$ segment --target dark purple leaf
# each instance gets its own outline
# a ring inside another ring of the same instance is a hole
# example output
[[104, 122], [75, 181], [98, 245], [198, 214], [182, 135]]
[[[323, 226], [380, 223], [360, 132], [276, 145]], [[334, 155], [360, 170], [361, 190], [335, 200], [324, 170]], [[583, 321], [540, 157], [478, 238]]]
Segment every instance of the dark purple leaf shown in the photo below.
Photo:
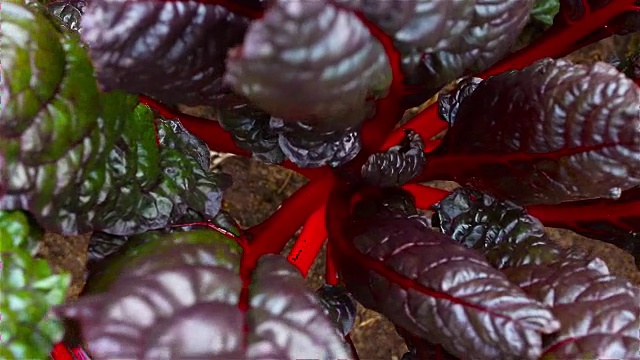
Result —
[[545, 237], [541, 224], [521, 208], [508, 201], [499, 201], [487, 195], [467, 189], [456, 189], [453, 194], [444, 199], [436, 208], [441, 217], [443, 230], [461, 242], [467, 237], [475, 238], [475, 248], [481, 248], [490, 259], [500, 259], [493, 264], [501, 267], [510, 280], [522, 288], [530, 295], [551, 307], [562, 326], [559, 331], [547, 337], [543, 358], [555, 359], [574, 358], [638, 358], [640, 354], [640, 340], [637, 333], [640, 328], [640, 290], [625, 279], [612, 276], [604, 262], [598, 258], [588, 259], [585, 254], [575, 250], [563, 250]]
[[508, 277], [532, 296], [553, 307], [553, 311], [562, 324], [561, 329], [548, 339], [544, 358], [555, 359], [575, 358], [606, 359], [640, 359], [640, 340], [637, 335], [640, 328], [640, 289], [634, 286], [627, 280], [610, 274], [606, 265], [599, 258], [588, 261], [575, 259], [552, 264], [540, 265], [532, 264], [504, 270]]
[[403, 64], [408, 81], [425, 87], [428, 98], [447, 83], [463, 75], [470, 75], [485, 69], [504, 56], [515, 43], [519, 34], [526, 24], [534, 2], [533, 0], [500, 1], [485, 1], [481, 0], [469, 1], [438, 1], [422, 0], [410, 1], [342, 0], [345, 4], [363, 12], [365, 16], [386, 32], [393, 35], [397, 46], [403, 55]]
[[232, 134], [235, 142], [240, 148], [251, 151], [253, 156], [261, 161], [273, 164], [280, 164], [284, 159], [284, 155], [278, 144], [278, 134], [271, 128], [269, 124], [271, 116], [252, 105], [246, 100], [239, 99], [235, 97], [228, 97], [224, 104], [220, 105], [217, 109], [217, 118], [221, 126]]
[[536, 218], [528, 214], [524, 208], [510, 201], [501, 201], [487, 194], [468, 188], [461, 187], [456, 189], [449, 195], [433, 207], [436, 212], [434, 216], [438, 217], [439, 226], [442, 231], [466, 247], [478, 249], [484, 253], [490, 263], [497, 268], [502, 268], [532, 263], [550, 263], [570, 257], [575, 257], [578, 253], [565, 251], [556, 246], [547, 239], [544, 229], [544, 225]]
[[336, 167], [353, 159], [361, 149], [361, 145], [359, 129], [327, 130], [301, 122], [284, 121], [273, 117], [251, 104], [247, 100], [229, 96], [217, 112], [218, 118], [221, 125], [232, 133], [235, 141], [239, 147], [249, 150], [255, 158], [270, 163], [280, 163], [284, 160], [285, 156], [300, 167], [319, 167], [325, 165]]
[[353, 327], [356, 319], [357, 304], [354, 298], [347, 291], [343, 286], [324, 285], [316, 291], [316, 294], [319, 298], [324, 308], [325, 312], [333, 321], [336, 326], [340, 329], [343, 336], [347, 335]]
[[82, 15], [86, 4], [86, 0], [56, 0], [47, 3], [46, 6], [49, 12], [57, 17], [70, 29], [76, 31], [81, 31], [80, 24]]
[[[307, 287], [299, 271], [279, 255], [267, 255], [260, 259], [253, 273], [248, 296], [248, 308], [245, 312], [240, 299], [243, 285], [239, 272], [241, 251], [239, 246], [231, 241], [221, 241], [210, 245], [182, 244], [151, 255], [125, 269], [107, 292], [85, 297], [58, 309], [59, 315], [79, 320], [88, 350], [94, 359], [117, 358], [158, 359], [204, 358], [211, 359], [321, 358], [342, 359], [351, 357], [340, 333], [324, 314], [319, 301]], [[176, 236], [189, 236], [189, 233], [180, 233]]]
[[275, 255], [266, 255], [260, 260], [253, 274], [253, 282], [250, 288], [249, 310], [247, 314], [249, 329], [247, 351], [247, 357], [251, 359], [294, 359], [309, 358], [344, 359], [352, 357], [340, 333], [336, 330], [331, 320], [324, 315], [318, 300], [308, 289], [305, 281], [298, 270], [283, 257]]
[[476, 73], [488, 68], [508, 53], [510, 49], [515, 43], [521, 31], [528, 22], [534, 0], [501, 1], [497, 2], [493, 1], [476, 0], [471, 15], [465, 20], [468, 22], [465, 28], [457, 37], [443, 36], [447, 40], [442, 46], [442, 42], [438, 44], [437, 51], [429, 55], [422, 64], [433, 77], [429, 80], [434, 82], [438, 80], [443, 85], [461, 75], [466, 75]]
[[264, 17], [251, 23], [241, 47], [233, 49], [229, 54], [225, 79], [235, 90], [272, 115], [287, 120], [303, 121], [311, 125], [320, 123], [328, 128], [341, 129], [355, 126], [361, 123], [367, 113], [366, 100], [368, 96], [380, 96], [386, 92], [391, 80], [388, 61], [381, 45], [353, 12], [338, 7], [326, 1], [277, 0], [265, 13]]
[[131, 93], [145, 93], [167, 103], [204, 104], [214, 104], [231, 91], [222, 82], [224, 63], [228, 49], [242, 42], [249, 20], [242, 16], [231, 12], [222, 6], [207, 4], [197, 1], [105, 0], [93, 0], [87, 6], [81, 22], [83, 40], [89, 44], [89, 52], [97, 71], [98, 80], [104, 89], [123, 89]]
[[467, 98], [478, 86], [482, 82], [482, 78], [466, 77], [457, 81], [455, 88], [445, 92], [441, 92], [438, 98], [438, 110], [439, 116], [451, 125], [457, 116], [457, 113], [463, 100]]
[[484, 81], [462, 103], [447, 136], [445, 157], [429, 159], [433, 167], [453, 175], [458, 182], [466, 183], [501, 198], [511, 199], [520, 203], [550, 203], [600, 197], [618, 198], [621, 191], [640, 184], [640, 118], [638, 114], [640, 88], [609, 64], [597, 63], [591, 66], [573, 64], [567, 61], [544, 59], [520, 71], [513, 71], [501, 74]]
[[399, 326], [433, 343], [440, 344], [450, 353], [462, 357], [472, 354], [479, 359], [536, 359], [542, 352], [541, 334], [551, 333], [559, 327], [558, 322], [546, 307], [525, 295], [520, 289], [509, 283], [505, 276], [495, 269], [477, 252], [458, 245], [448, 236], [433, 231], [425, 224], [429, 221], [414, 216], [406, 217], [397, 214], [395, 218], [386, 214], [362, 219], [355, 226], [367, 226], [367, 231], [356, 237], [353, 244], [358, 251], [375, 261], [383, 264], [388, 273], [345, 266], [344, 279], [350, 292], [365, 306], [382, 313]]
[[430, 226], [428, 219], [419, 215], [416, 206], [416, 201], [412, 194], [401, 188], [395, 187], [389, 188], [380, 188], [377, 196], [366, 197], [360, 200], [355, 206], [353, 212], [356, 217], [364, 218], [374, 216], [386, 216], [390, 217], [405, 216], [422, 222], [426, 227]]
[[272, 118], [270, 122], [271, 129], [278, 133], [278, 143], [283, 153], [294, 163], [302, 167], [319, 167], [325, 165], [336, 167], [340, 166], [355, 158], [361, 149], [360, 129], [350, 127], [339, 130], [323, 130], [317, 126], [313, 126], [300, 122], [287, 122], [277, 118]]
[[367, 161], [363, 166], [361, 172], [363, 179], [369, 184], [380, 187], [386, 187], [399, 186], [404, 184], [422, 172], [426, 159], [424, 152], [424, 145], [420, 136], [416, 133], [408, 130], [402, 143], [389, 149], [387, 151], [370, 155]]

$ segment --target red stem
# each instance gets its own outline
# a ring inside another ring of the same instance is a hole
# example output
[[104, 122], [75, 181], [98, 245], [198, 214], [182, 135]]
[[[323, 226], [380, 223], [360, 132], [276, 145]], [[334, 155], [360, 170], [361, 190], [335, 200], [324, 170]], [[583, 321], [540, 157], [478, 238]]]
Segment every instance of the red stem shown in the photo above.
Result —
[[[476, 76], [486, 79], [487, 77], [496, 75], [509, 70], [521, 69], [544, 57], [558, 58], [566, 55], [601, 38], [602, 37], [589, 37], [587, 42], [579, 42], [599, 29], [604, 27], [616, 17], [628, 11], [637, 11], [638, 7], [634, 6], [635, 0], [615, 0], [615, 1], [599, 9], [587, 12], [583, 18], [563, 28], [550, 30], [526, 47], [508, 56], [504, 59]], [[386, 140], [382, 149], [386, 149], [398, 143], [403, 138], [405, 129], [412, 129], [418, 132], [424, 139], [428, 139], [446, 129], [447, 124], [437, 116], [437, 103], [424, 109], [407, 123], [394, 131]]]
[[354, 225], [350, 218], [350, 209], [349, 202], [355, 193], [339, 183], [330, 194], [327, 207], [327, 228], [330, 242], [336, 251], [335, 253], [338, 257], [338, 266], [347, 268], [354, 273], [366, 273], [373, 272], [405, 289], [412, 289], [426, 296], [436, 299], [449, 301], [454, 304], [484, 312], [493, 316], [507, 319], [511, 319], [508, 315], [500, 314], [485, 307], [453, 296], [445, 292], [430, 288], [411, 278], [406, 277], [395, 271], [385, 264], [358, 251], [353, 244], [354, 232]]
[[214, 151], [245, 156], [250, 156], [249, 152], [238, 147], [235, 143], [230, 133], [223, 129], [216, 120], [213, 120], [185, 114], [145, 95], [139, 95], [140, 102], [148, 106], [165, 118], [179, 120], [185, 127], [189, 131], [202, 140]]
[[[601, 200], [600, 202], [586, 206], [578, 201], [575, 205], [570, 203], [553, 205], [536, 205], [527, 207], [527, 211], [542, 222], [548, 225], [574, 223], [585, 223], [596, 222], [605, 220], [615, 224], [619, 227], [624, 228], [629, 227], [620, 223], [619, 219], [623, 219], [630, 214], [636, 214], [640, 205], [636, 200], [629, 201]], [[599, 211], [594, 211], [594, 207], [600, 209]]]
[[74, 356], [70, 350], [63, 342], [58, 342], [60, 343], [55, 344], [51, 351], [50, 355], [53, 360], [74, 360]]
[[[251, 157], [251, 153], [237, 146], [230, 132], [223, 129], [216, 120], [209, 119], [185, 114], [162, 103], [144, 95], [139, 95], [140, 102], [148, 106], [162, 116], [169, 119], [177, 119], [184, 125], [187, 130], [206, 143], [212, 151], [232, 154], [247, 157]], [[303, 169], [288, 160], [280, 165], [284, 167], [293, 170], [310, 179], [313, 179], [326, 174], [331, 170], [325, 168]]]
[[375, 152], [385, 140], [387, 136], [393, 129], [397, 123], [402, 117], [404, 110], [401, 105], [401, 99], [404, 89], [404, 74], [402, 71], [402, 62], [401, 55], [394, 44], [393, 37], [383, 31], [368, 19], [362, 13], [357, 13], [358, 17], [367, 27], [372, 35], [381, 43], [388, 58], [389, 64], [391, 68], [392, 81], [390, 85], [388, 94], [377, 102], [376, 107], [376, 113], [374, 117], [364, 123], [361, 133], [361, 137], [363, 142], [363, 150], [368, 154]]
[[405, 124], [396, 129], [389, 135], [380, 149], [385, 150], [399, 143], [405, 137], [405, 130], [411, 129], [417, 132], [425, 141], [430, 139], [447, 129], [448, 125], [446, 122], [439, 118], [438, 111], [438, 104], [434, 103], [421, 111], [412, 118]]
[[275, 212], [265, 221], [247, 231], [256, 235], [249, 241], [249, 250], [243, 255], [241, 270], [251, 272], [261, 255], [279, 253], [295, 233], [304, 223], [311, 213], [325, 203], [329, 192], [335, 181], [332, 173], [317, 180], [309, 182], [284, 201], [279, 209]]
[[293, 171], [294, 171], [310, 180], [321, 178], [330, 174], [332, 170], [326, 167], [312, 168], [301, 168], [295, 164], [288, 160], [279, 165]]
[[425, 153], [429, 153], [436, 149], [442, 142], [442, 139], [434, 139], [430, 140], [424, 140], [424, 151]]
[[454, 154], [440, 154], [429, 156], [426, 164], [421, 174], [411, 180], [411, 182], [418, 183], [436, 179], [441, 180], [456, 180], [456, 178], [468, 178], [474, 174], [480, 172], [484, 166], [495, 164], [503, 164], [506, 166], [512, 166], [512, 164], [524, 164], [544, 160], [553, 160], [574, 155], [583, 152], [596, 151], [619, 145], [630, 145], [630, 143], [622, 143], [618, 144], [601, 144], [585, 146], [577, 148], [565, 148], [543, 153], [532, 153], [520, 152], [496, 154], [478, 153]]
[[[339, 284], [339, 280], [338, 273], [331, 244], [327, 243], [326, 255], [325, 278], [325, 282], [330, 285], [335, 286]], [[325, 234], [326, 232], [326, 225], [325, 227]]]
[[294, 244], [288, 256], [289, 261], [300, 270], [304, 277], [306, 277], [310, 268], [321, 249], [327, 237], [325, 222], [326, 205], [322, 205], [308, 218], [304, 225], [300, 234]]

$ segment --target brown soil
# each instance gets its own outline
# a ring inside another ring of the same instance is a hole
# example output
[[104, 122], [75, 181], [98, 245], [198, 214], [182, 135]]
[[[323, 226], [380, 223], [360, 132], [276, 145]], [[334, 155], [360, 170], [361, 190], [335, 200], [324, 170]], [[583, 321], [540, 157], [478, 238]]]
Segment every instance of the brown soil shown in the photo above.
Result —
[[72, 281], [67, 293], [69, 298], [75, 298], [80, 292], [84, 284], [84, 275], [85, 265], [87, 261], [87, 251], [89, 239], [91, 234], [89, 233], [78, 236], [65, 236], [57, 234], [47, 233], [40, 245], [37, 256], [41, 258], [47, 259], [54, 272], [64, 271], [72, 275]]

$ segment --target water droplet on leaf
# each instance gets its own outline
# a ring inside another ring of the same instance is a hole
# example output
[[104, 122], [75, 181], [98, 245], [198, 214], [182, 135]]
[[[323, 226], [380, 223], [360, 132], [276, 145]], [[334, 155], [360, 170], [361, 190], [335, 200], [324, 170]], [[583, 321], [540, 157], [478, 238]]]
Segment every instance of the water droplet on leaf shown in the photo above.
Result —
[[609, 189], [609, 197], [613, 199], [619, 199], [621, 195], [622, 191], [622, 189], [618, 187], [614, 187], [614, 188]]

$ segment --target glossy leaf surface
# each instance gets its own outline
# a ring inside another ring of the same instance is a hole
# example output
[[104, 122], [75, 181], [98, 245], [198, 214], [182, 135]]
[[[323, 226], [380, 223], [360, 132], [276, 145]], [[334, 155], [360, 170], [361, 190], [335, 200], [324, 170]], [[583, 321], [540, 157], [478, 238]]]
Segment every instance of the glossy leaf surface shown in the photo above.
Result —
[[188, 211], [195, 211], [212, 218], [220, 208], [221, 190], [230, 182], [224, 175], [209, 173], [209, 149], [176, 122], [159, 121], [157, 145], [153, 113], [146, 106], [138, 105], [136, 97], [119, 92], [103, 93], [98, 90], [92, 65], [76, 34], [65, 28], [59, 27], [37, 7], [30, 9], [8, 2], [2, 12], [3, 37], [2, 98], [3, 107], [0, 117], [0, 209], [22, 209], [30, 211], [45, 230], [60, 233], [75, 234], [96, 230], [125, 235], [163, 227], [178, 219]]
[[317, 290], [316, 289], [316, 294], [319, 298], [324, 308], [325, 312], [332, 320], [341, 332], [344, 337], [351, 331], [355, 323], [357, 310], [357, 304], [354, 298], [347, 291], [343, 286], [325, 285]]
[[375, 186], [384, 187], [399, 186], [404, 184], [422, 172], [426, 159], [424, 152], [424, 144], [420, 136], [416, 133], [408, 130], [402, 143], [389, 149], [385, 152], [377, 153], [370, 155], [367, 161], [363, 166], [361, 172], [363, 179], [368, 183]]
[[393, 37], [397, 46], [403, 55], [403, 65], [409, 82], [423, 86], [431, 91], [426, 93], [427, 98], [448, 82], [462, 75], [478, 72], [485, 69], [506, 54], [527, 22], [534, 1], [526, 0], [488, 2], [484, 1], [415, 0], [407, 1], [342, 0], [344, 4], [360, 11], [371, 21]]
[[[470, 354], [479, 359], [504, 358], [537, 358], [542, 352], [541, 334], [554, 332], [559, 326], [558, 322], [546, 307], [528, 297], [496, 270], [478, 253], [455, 243], [450, 237], [429, 229], [427, 220], [417, 215], [404, 216], [387, 212], [360, 219], [356, 226], [366, 226], [366, 231], [354, 239], [353, 245], [358, 251], [377, 262], [381, 262], [388, 271], [394, 273], [392, 281], [391, 275], [373, 270], [357, 270], [352, 267], [345, 267], [344, 278], [348, 288], [363, 305], [382, 313], [398, 325], [415, 335], [440, 344], [452, 354], [463, 357]], [[399, 278], [406, 279], [402, 286], [397, 282]]]
[[549, 243], [544, 230], [544, 225], [536, 218], [528, 214], [524, 208], [510, 201], [501, 201], [487, 194], [468, 188], [457, 188], [448, 196], [433, 207], [436, 212], [440, 229], [465, 247], [477, 249], [483, 252], [489, 261], [497, 268], [513, 267], [531, 263], [550, 263], [575, 255], [564, 251]]
[[536, 0], [533, 8], [531, 13], [531, 17], [536, 21], [542, 24], [547, 25], [552, 25], [555, 17], [559, 13], [560, 7], [560, 0]]
[[[522, 70], [504, 73], [484, 81], [462, 103], [445, 142], [447, 155], [455, 157], [456, 167], [450, 166], [445, 171], [452, 173], [458, 181], [472, 185], [501, 198], [516, 200], [520, 203], [556, 203], [564, 201], [601, 197], [618, 198], [622, 190], [636, 186], [640, 181], [640, 174], [637, 160], [640, 155], [640, 116], [638, 112], [640, 88], [609, 64], [597, 63], [591, 66], [573, 64], [566, 61], [545, 59]], [[463, 161], [474, 165], [470, 166], [461, 165]]]
[[[453, 194], [444, 199], [436, 208], [442, 219], [442, 229], [463, 243], [469, 236], [477, 238], [476, 248], [480, 248], [495, 265], [502, 268], [511, 281], [524, 289], [528, 294], [550, 306], [562, 325], [560, 329], [546, 340], [543, 358], [638, 358], [640, 347], [637, 331], [640, 327], [640, 289], [623, 278], [611, 275], [605, 263], [598, 258], [588, 259], [586, 255], [576, 250], [563, 250], [549, 240], [544, 234], [540, 223], [521, 208], [508, 201], [499, 201], [487, 195], [466, 189], [456, 189]], [[475, 246], [467, 241], [466, 246]]]
[[366, 112], [365, 100], [367, 96], [384, 95], [390, 82], [390, 68], [382, 46], [372, 36], [355, 14], [323, 0], [308, 2], [298, 0], [290, 1], [277, 0], [266, 12], [263, 18], [250, 24], [242, 47], [230, 51], [225, 79], [235, 90], [272, 115], [281, 119], [304, 121], [310, 124], [319, 123], [331, 129], [342, 129], [359, 124], [364, 119]]
[[635, 359], [640, 358], [640, 341], [637, 334], [640, 327], [640, 289], [625, 279], [610, 275], [605, 263], [597, 258], [589, 262], [578, 260], [569, 260], [553, 264], [537, 265], [528, 265], [504, 270], [510, 279], [524, 288], [526, 292], [550, 306], [562, 324], [561, 329], [549, 340], [543, 359], [564, 358], [616, 358]]
[[[243, 283], [239, 275], [242, 250], [233, 240], [212, 238], [213, 231], [169, 233], [171, 246], [146, 254], [139, 254], [139, 261], [127, 263], [118, 278], [108, 291], [86, 297], [57, 309], [60, 314], [80, 321], [89, 352], [96, 359], [119, 357], [147, 359], [205, 358], [214, 359], [242, 358], [247, 359], [262, 359], [267, 358], [292, 359], [311, 356], [315, 358], [346, 358], [350, 356], [340, 334], [323, 312], [318, 300], [307, 287], [299, 272], [282, 257], [271, 254], [262, 258], [253, 272], [247, 302], [242, 305], [241, 294]], [[191, 237], [201, 239], [194, 242]]]
[[103, 89], [122, 89], [132, 93], [144, 93], [166, 102], [192, 104], [215, 103], [231, 91], [222, 82], [224, 63], [228, 49], [242, 42], [249, 20], [220, 6], [197, 1], [109, 0], [96, 0], [90, 2], [86, 8], [81, 22], [83, 40], [89, 45], [91, 58], [96, 68], [98, 79]]

